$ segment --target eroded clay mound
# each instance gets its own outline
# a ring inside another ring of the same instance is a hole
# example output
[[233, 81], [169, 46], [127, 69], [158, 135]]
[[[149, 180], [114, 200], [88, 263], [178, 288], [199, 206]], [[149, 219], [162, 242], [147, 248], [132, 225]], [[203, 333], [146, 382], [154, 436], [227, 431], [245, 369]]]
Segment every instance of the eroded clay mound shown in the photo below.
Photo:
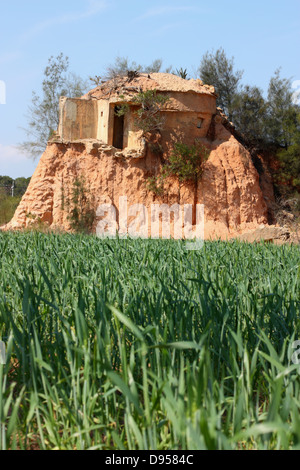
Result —
[[205, 144], [210, 146], [211, 152], [198, 187], [196, 195], [194, 186], [189, 184], [179, 187], [175, 180], [166, 182], [164, 198], [160, 198], [147, 189], [147, 180], [161, 164], [160, 157], [148, 151], [144, 158], [119, 158], [112, 147], [88, 142], [68, 143], [49, 143], [32, 178], [29, 186], [12, 220], [5, 228], [6, 230], [23, 229], [32, 225], [39, 221], [48, 225], [53, 229], [71, 230], [70, 215], [70, 208], [66, 202], [71, 200], [75, 180], [84, 177], [89, 196], [95, 208], [104, 203], [112, 203], [119, 210], [119, 198], [126, 196], [128, 200], [128, 205], [143, 204], [149, 209], [153, 203], [184, 204], [194, 204], [194, 202], [205, 205], [205, 239], [220, 237], [224, 239], [229, 238], [258, 227], [262, 224], [267, 224], [267, 208], [259, 182], [259, 176], [253, 164], [249, 153], [223, 126], [221, 122], [217, 122], [214, 142], [206, 140]]

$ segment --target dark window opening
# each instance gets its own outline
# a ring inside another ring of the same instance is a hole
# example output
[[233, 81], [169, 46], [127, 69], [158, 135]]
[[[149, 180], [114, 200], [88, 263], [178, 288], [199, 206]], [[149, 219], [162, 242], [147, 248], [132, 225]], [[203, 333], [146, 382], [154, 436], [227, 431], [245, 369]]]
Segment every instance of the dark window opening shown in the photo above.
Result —
[[124, 115], [120, 116], [117, 114], [121, 107], [117, 106], [116, 106], [114, 111], [114, 121], [113, 142], [113, 146], [118, 149], [123, 149], [124, 133]]
[[198, 118], [197, 127], [199, 129], [201, 129], [203, 124], [203, 120], [204, 121], [202, 118]]

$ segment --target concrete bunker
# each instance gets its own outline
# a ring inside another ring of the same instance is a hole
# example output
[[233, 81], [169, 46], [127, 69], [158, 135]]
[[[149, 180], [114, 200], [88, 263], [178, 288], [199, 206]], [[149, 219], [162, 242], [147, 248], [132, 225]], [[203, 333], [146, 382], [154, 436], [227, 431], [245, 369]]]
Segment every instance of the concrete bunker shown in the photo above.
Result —
[[[214, 88], [203, 84], [200, 80], [186, 80], [171, 74], [155, 73], [150, 75], [140, 74], [133, 79], [128, 77], [119, 77], [104, 83], [81, 98], [60, 98], [60, 120], [58, 132], [59, 138], [64, 142], [74, 142], [85, 139], [101, 141], [102, 143], [112, 147], [119, 151], [141, 148], [142, 133], [136, 126], [136, 113], [137, 107], [133, 100], [137, 93], [151, 89], [163, 94], [167, 94], [169, 99], [162, 109], [165, 119], [165, 123], [161, 139], [166, 142], [170, 141], [175, 134], [184, 141], [193, 144], [196, 139], [206, 137], [211, 124], [212, 118], [216, 111], [216, 96]], [[125, 103], [128, 111], [124, 114], [118, 112]]]

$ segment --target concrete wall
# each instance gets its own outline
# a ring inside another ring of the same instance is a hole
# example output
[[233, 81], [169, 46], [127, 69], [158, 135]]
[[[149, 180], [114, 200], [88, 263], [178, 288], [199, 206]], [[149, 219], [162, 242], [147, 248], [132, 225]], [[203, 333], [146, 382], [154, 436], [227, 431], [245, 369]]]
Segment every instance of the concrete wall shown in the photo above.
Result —
[[60, 102], [60, 115], [59, 134], [62, 139], [68, 141], [74, 141], [82, 139], [90, 139], [88, 138], [96, 139], [98, 131], [98, 102], [94, 100], [70, 99], [62, 98]]
[[132, 149], [137, 148], [139, 148], [140, 144], [140, 140], [142, 135], [142, 132], [137, 129], [136, 128], [135, 123], [136, 117], [135, 113], [138, 108], [136, 107], [130, 107], [131, 111], [128, 115], [125, 124], [127, 124], [126, 128], [127, 134], [126, 139], [127, 137], [127, 147]]
[[[171, 143], [176, 140], [180, 140], [185, 143], [193, 145], [196, 139], [205, 138], [210, 126], [212, 117], [216, 112], [216, 97], [211, 95], [201, 95], [194, 93], [171, 92], [173, 93], [162, 93], [169, 96], [169, 100], [166, 104], [163, 114], [165, 118], [165, 125], [162, 134], [162, 143]], [[134, 113], [138, 108], [135, 106], [131, 106], [131, 112], [128, 117], [128, 121], [126, 131], [128, 134], [127, 146], [130, 148], [135, 148], [139, 147], [141, 134], [135, 127], [134, 122], [136, 118]]]
[[167, 143], [171, 143], [177, 140], [179, 140], [187, 144], [193, 145], [196, 139], [205, 138], [210, 127], [212, 115], [208, 114], [191, 112], [165, 112], [164, 115], [166, 117], [164, 130], [162, 133], [163, 142]]
[[110, 106], [108, 101], [104, 100], [99, 100], [98, 102], [97, 100], [98, 106], [98, 120], [97, 139], [103, 141], [104, 143], [108, 143], [109, 137], [109, 120]]
[[[116, 100], [112, 101], [106, 100], [92, 100], [72, 99], [62, 98], [60, 102], [60, 115], [59, 134], [62, 139], [66, 141], [74, 141], [84, 139], [98, 139], [109, 145], [113, 145], [114, 119], [114, 110], [116, 105], [121, 103]], [[194, 93], [173, 92], [168, 94], [170, 98], [163, 113], [166, 118], [165, 128], [163, 132], [163, 141], [169, 142], [175, 139], [192, 144], [195, 139], [205, 137], [209, 128], [212, 116], [216, 111], [216, 97], [209, 95], [201, 95]], [[124, 148], [139, 148], [141, 133], [135, 127], [135, 117], [136, 106], [130, 106], [130, 113], [126, 114], [124, 120], [124, 134], [123, 143]]]
[[196, 112], [212, 115], [216, 113], [216, 97], [211, 95], [193, 93], [193, 92], [188, 93], [178, 92], [174, 92], [170, 93], [163, 93], [169, 95], [169, 100], [166, 104], [165, 109], [181, 112]]

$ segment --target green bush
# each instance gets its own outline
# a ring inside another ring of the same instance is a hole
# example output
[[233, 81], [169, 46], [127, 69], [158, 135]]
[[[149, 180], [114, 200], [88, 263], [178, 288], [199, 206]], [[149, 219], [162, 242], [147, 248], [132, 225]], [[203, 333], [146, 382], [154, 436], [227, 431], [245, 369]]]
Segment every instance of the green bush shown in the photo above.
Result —
[[72, 192], [71, 200], [65, 200], [64, 193], [62, 199], [62, 209], [67, 205], [69, 212], [68, 220], [70, 221], [72, 229], [79, 233], [87, 233], [91, 232], [96, 217], [95, 210], [93, 203], [93, 199], [90, 195], [86, 186], [86, 180], [82, 177], [80, 177], [75, 180], [73, 185]]
[[148, 90], [144, 92], [141, 92], [134, 97], [133, 102], [136, 105], [140, 107], [136, 112], [136, 116], [135, 123], [136, 127], [142, 131], [144, 136], [149, 133], [159, 132], [163, 129], [165, 122], [165, 117], [161, 113], [163, 106], [170, 100], [168, 95], [159, 94], [155, 89], [153, 90]]
[[169, 158], [168, 163], [164, 166], [163, 171], [168, 175], [176, 176], [180, 183], [191, 181], [196, 182], [203, 172], [203, 165], [209, 156], [209, 153], [205, 146], [200, 143], [193, 145], [188, 145], [181, 142], [176, 142]]
[[148, 189], [158, 195], [163, 194], [163, 188], [165, 179], [169, 177], [176, 177], [180, 185], [184, 183], [192, 183], [196, 185], [203, 172], [204, 165], [209, 157], [209, 151], [204, 145], [197, 141], [195, 145], [188, 145], [181, 142], [176, 142], [167, 162], [162, 167], [160, 174], [149, 177], [147, 183]]
[[3, 225], [9, 222], [12, 218], [14, 214], [16, 209], [20, 203], [21, 197], [12, 197], [0, 192], [0, 225]]

